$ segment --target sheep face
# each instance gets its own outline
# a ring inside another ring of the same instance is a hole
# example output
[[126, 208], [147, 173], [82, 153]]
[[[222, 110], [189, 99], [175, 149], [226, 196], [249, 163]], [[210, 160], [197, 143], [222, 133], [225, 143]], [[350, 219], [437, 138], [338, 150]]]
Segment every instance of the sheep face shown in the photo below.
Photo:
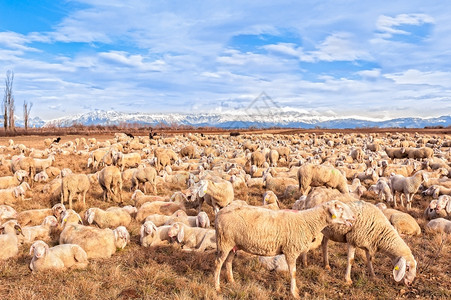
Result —
[[39, 240], [39, 241], [34, 242], [30, 248], [30, 255], [32, 255], [37, 258], [41, 258], [44, 257], [48, 253], [49, 247], [45, 242]]
[[153, 236], [157, 230], [157, 228], [155, 224], [151, 221], [147, 221], [141, 226], [140, 233], [141, 238], [143, 238], [149, 235]]
[[196, 220], [196, 225], [197, 227], [208, 228], [210, 227], [210, 221], [207, 214], [205, 212], [201, 212], [197, 215]]
[[124, 226], [120, 226], [113, 230], [115, 239], [115, 242], [116, 248], [121, 249], [125, 248], [125, 247], [130, 240], [130, 236], [127, 230]]
[[172, 226], [168, 231], [168, 235], [171, 239], [172, 240], [176, 238], [177, 238], [178, 243], [179, 243], [183, 242], [184, 238], [184, 228], [182, 224], [178, 222], [177, 222], [172, 225]]
[[344, 203], [337, 200], [333, 200], [326, 203], [325, 204], [326, 207], [329, 213], [328, 218], [329, 216], [329, 222], [333, 224], [341, 224], [349, 226], [353, 226], [352, 225], [355, 220], [355, 218], [354, 214], [350, 208], [345, 204]]
[[398, 282], [404, 279], [404, 283], [409, 286], [411, 285], [413, 281], [416, 276], [416, 269], [417, 265], [416, 261], [412, 258], [411, 260], [407, 261], [404, 257], [400, 257], [396, 263], [393, 272], [394, 279]]

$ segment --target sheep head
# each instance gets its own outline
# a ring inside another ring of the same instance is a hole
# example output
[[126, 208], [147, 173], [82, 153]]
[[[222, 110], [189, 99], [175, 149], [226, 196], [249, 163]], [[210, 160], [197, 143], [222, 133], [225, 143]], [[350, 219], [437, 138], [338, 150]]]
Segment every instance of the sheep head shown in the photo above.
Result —
[[196, 225], [197, 227], [208, 228], [210, 227], [210, 221], [208, 215], [204, 212], [202, 211], [201, 213], [200, 211], [196, 218]]
[[180, 223], [181, 222], [176, 222], [170, 227], [168, 231], [168, 235], [171, 239], [172, 241], [176, 236], [178, 243], [182, 243], [184, 240], [184, 224]]
[[30, 250], [29, 254], [32, 255], [37, 258], [41, 258], [46, 256], [49, 250], [49, 246], [44, 242], [41, 240], [37, 240], [39, 241], [34, 242], [30, 248]]
[[124, 226], [120, 226], [113, 230], [115, 239], [115, 242], [116, 248], [122, 249], [125, 248], [125, 247], [130, 240], [130, 235], [126, 228]]
[[400, 257], [397, 261], [393, 270], [393, 275], [396, 282], [398, 282], [404, 279], [404, 283], [409, 286], [411, 285], [416, 275], [416, 270], [417, 264], [415, 260], [412, 256], [408, 261], [405, 257]]
[[349, 207], [349, 206], [342, 202], [337, 200], [332, 200], [330, 201], [325, 203], [324, 205], [328, 213], [328, 219], [330, 223], [335, 224], [343, 224], [348, 226], [352, 226], [352, 224], [355, 220], [355, 218], [354, 214], [350, 208]]
[[154, 236], [157, 230], [157, 228], [155, 224], [151, 221], [146, 221], [141, 227], [140, 232], [140, 236], [143, 237], [147, 236], [148, 235]]

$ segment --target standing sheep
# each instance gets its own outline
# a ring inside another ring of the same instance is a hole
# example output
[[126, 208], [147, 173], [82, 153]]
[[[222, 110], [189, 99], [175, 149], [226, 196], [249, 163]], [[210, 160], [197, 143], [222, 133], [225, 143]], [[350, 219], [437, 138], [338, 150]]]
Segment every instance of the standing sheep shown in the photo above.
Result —
[[110, 201], [112, 200], [118, 202], [122, 202], [122, 197], [121, 193], [122, 189], [122, 179], [120, 170], [115, 166], [107, 166], [102, 169], [98, 174], [98, 181], [103, 191], [103, 197], [104, 201]]
[[292, 211], [275, 211], [257, 207], [245, 206], [234, 206], [221, 210], [216, 216], [215, 224], [217, 243], [217, 253], [214, 278], [216, 291], [220, 291], [220, 271], [225, 261], [227, 278], [230, 282], [234, 282], [232, 270], [232, 263], [236, 250], [242, 250], [257, 255], [270, 256], [285, 254], [291, 279], [291, 293], [294, 298], [299, 299], [298, 289], [296, 285], [296, 260], [299, 255], [308, 251], [310, 246], [315, 240], [320, 231], [330, 224], [344, 224], [351, 225], [350, 221], [354, 219], [353, 213], [347, 205], [338, 201], [331, 201], [309, 210], [296, 212]]
[[[222, 208], [230, 204], [234, 199], [234, 192], [232, 183], [217, 177], [212, 178], [207, 180], [200, 180], [192, 196], [198, 197], [201, 199], [205, 197], [206, 202], [213, 207], [215, 214]], [[198, 211], [200, 211], [202, 206], [203, 200], [201, 200], [198, 207]], [[192, 191], [189, 192], [192, 193]]]
[[86, 207], [86, 194], [90, 187], [90, 182], [88, 176], [85, 174], [68, 174], [62, 177], [62, 183], [61, 202], [62, 205], [66, 199], [69, 203], [69, 208], [72, 209], [72, 198], [77, 194], [81, 194], [83, 199], [83, 206]]
[[138, 189], [141, 182], [144, 186], [144, 193], [147, 193], [146, 186], [146, 182], [149, 182], [153, 188], [155, 194], [157, 194], [157, 190], [156, 183], [157, 173], [154, 167], [145, 167], [143, 168], [139, 168], [133, 173], [131, 181], [132, 182], [131, 189]]
[[[410, 177], [405, 177], [401, 175], [395, 175], [390, 177], [390, 184], [394, 202], [394, 207], [397, 207], [396, 200], [396, 192], [402, 193], [405, 195], [407, 204], [407, 209], [411, 209], [411, 203], [413, 199], [413, 195], [417, 192], [420, 186], [423, 182], [427, 182], [428, 177], [424, 170], [416, 173]], [[405, 206], [402, 198], [400, 195], [401, 206]]]
[[338, 189], [341, 193], [345, 194], [349, 193], [346, 177], [339, 171], [331, 166], [319, 165], [307, 164], [303, 164], [299, 169], [297, 174], [299, 183], [299, 188], [302, 195], [307, 195], [312, 185], [313, 186], [322, 186], [324, 185], [329, 187]]

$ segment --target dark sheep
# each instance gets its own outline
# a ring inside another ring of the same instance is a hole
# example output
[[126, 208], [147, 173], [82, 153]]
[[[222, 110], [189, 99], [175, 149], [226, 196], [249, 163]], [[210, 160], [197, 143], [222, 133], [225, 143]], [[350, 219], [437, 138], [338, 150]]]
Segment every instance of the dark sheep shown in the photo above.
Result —
[[240, 135], [240, 132], [230, 132], [230, 136], [231, 136], [235, 137]]
[[62, 138], [58, 137], [52, 141], [54, 142], [52, 143], [59, 143], [61, 139]]

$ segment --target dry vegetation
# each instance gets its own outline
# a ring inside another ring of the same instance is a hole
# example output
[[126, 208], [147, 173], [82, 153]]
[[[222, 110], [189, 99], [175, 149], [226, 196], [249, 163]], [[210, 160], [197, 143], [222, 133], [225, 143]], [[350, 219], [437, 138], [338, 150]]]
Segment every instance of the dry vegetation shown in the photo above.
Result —
[[[48, 272], [32, 274], [28, 266], [30, 262], [29, 246], [22, 246], [19, 255], [14, 258], [0, 263], [0, 299], [164, 299], [280, 299], [289, 298], [289, 285], [288, 274], [267, 271], [259, 263], [256, 257], [241, 254], [234, 262], [235, 284], [222, 282], [223, 294], [217, 294], [213, 288], [214, 251], [202, 253], [186, 253], [175, 247], [169, 246], [144, 248], [139, 245], [139, 224], [134, 220], [130, 232], [132, 237], [129, 245], [108, 259], [90, 260], [87, 270], [72, 270], [64, 272]], [[394, 281], [392, 277], [392, 262], [384, 255], [378, 252], [374, 261], [376, 278], [370, 279], [366, 271], [364, 253], [358, 251], [352, 274], [353, 286], [347, 286], [343, 279], [346, 266], [346, 244], [331, 243], [329, 252], [332, 271], [323, 270], [320, 248], [309, 253], [309, 266], [303, 267], [298, 263], [297, 279], [301, 297], [328, 299], [393, 299], [397, 298], [442, 299], [451, 299], [451, 239], [436, 234], [424, 233], [418, 237], [405, 237], [406, 242], [411, 248], [418, 263], [418, 273], [413, 286], [408, 287]], [[50, 207], [59, 201], [39, 192], [44, 184], [40, 183], [34, 185], [32, 199], [18, 202], [15, 207], [17, 211], [36, 208]], [[87, 173], [91, 171], [86, 168], [86, 159], [75, 155], [65, 156], [57, 155], [54, 165], [60, 168], [68, 167], [77, 173]], [[422, 217], [424, 209], [432, 198], [416, 194], [412, 212], [423, 229], [426, 222]], [[95, 207], [106, 208], [112, 204], [102, 202], [102, 192], [99, 186], [93, 185], [87, 195], [87, 207]], [[43, 136], [21, 136], [13, 138], [16, 143], [22, 143], [29, 147], [44, 149]], [[264, 190], [251, 189], [246, 193], [234, 197], [240, 199], [245, 198], [251, 204], [260, 205]], [[158, 185], [158, 195], [169, 196], [175, 191], [174, 187]], [[131, 194], [126, 187], [123, 192], [124, 204], [132, 204], [130, 200]], [[11, 175], [10, 170], [4, 166], [0, 166], [0, 176]], [[374, 194], [367, 193], [361, 198], [375, 203]], [[61, 143], [74, 139], [78, 136], [67, 135], [62, 137]], [[100, 141], [113, 137], [109, 134], [95, 136]], [[9, 138], [2, 137], [0, 141], [0, 145], [6, 145]], [[75, 200], [75, 209], [80, 212], [84, 209]], [[208, 214], [213, 220], [213, 211], [204, 204]], [[284, 207], [291, 207], [291, 203], [281, 198]]]

